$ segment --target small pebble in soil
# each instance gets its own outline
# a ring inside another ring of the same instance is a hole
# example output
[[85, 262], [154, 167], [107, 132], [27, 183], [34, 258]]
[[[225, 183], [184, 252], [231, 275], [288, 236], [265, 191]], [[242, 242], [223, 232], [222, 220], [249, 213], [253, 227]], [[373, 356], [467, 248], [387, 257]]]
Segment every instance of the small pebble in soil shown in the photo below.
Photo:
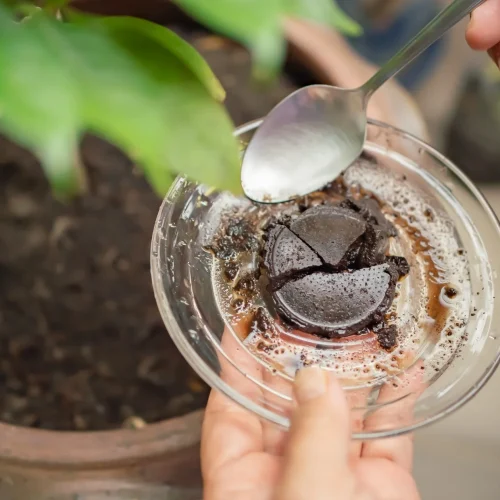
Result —
[[126, 429], [137, 430], [143, 429], [147, 424], [141, 417], [135, 416], [131, 416], [126, 419], [123, 423], [122, 427]]

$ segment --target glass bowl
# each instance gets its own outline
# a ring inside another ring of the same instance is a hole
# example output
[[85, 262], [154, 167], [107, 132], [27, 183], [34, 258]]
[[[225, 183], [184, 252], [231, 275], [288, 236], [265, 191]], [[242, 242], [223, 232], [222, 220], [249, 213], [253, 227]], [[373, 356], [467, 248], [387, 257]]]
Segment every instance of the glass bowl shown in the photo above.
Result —
[[[353, 189], [369, 191], [393, 208], [408, 202], [403, 195], [414, 192], [430, 208], [406, 207], [405, 227], [424, 214], [436, 228], [435, 216], [439, 219], [440, 255], [444, 268], [460, 256], [453, 265], [454, 279], [460, 292], [461, 317], [453, 319], [454, 323], [434, 327], [440, 319], [427, 310], [424, 320], [415, 309], [424, 282], [419, 282], [418, 273], [429, 273], [428, 251], [420, 239], [407, 246], [405, 256], [417, 259], [414, 274], [399, 291], [398, 314], [408, 319], [403, 328], [411, 329], [428, 321], [429, 331], [433, 328], [439, 334], [431, 338], [414, 338], [409, 360], [408, 347], [387, 357], [388, 362], [400, 369], [381, 372], [367, 379], [343, 376], [343, 366], [335, 367], [347, 394], [351, 409], [353, 438], [365, 439], [393, 436], [409, 432], [435, 421], [459, 408], [474, 396], [492, 375], [500, 360], [500, 338], [494, 327], [500, 320], [498, 300], [495, 296], [499, 258], [500, 228], [495, 215], [481, 194], [460, 170], [442, 155], [415, 137], [380, 122], [370, 120], [363, 158], [359, 166], [350, 167], [344, 176], [345, 184]], [[166, 326], [176, 345], [191, 366], [208, 384], [265, 421], [287, 428], [292, 407], [293, 370], [288, 372], [258, 355], [235, 330], [225, 315], [216, 274], [216, 258], [205, 249], [220, 228], [221, 220], [228, 207], [249, 208], [250, 201], [225, 193], [220, 193], [179, 176], [161, 206], [154, 230], [151, 257], [151, 270], [156, 299]], [[326, 351], [334, 356], [361, 345], [359, 340], [346, 344], [322, 345], [316, 338], [315, 347], [319, 361]], [[236, 134], [244, 148], [262, 121], [254, 121], [237, 129]], [[438, 278], [431, 278], [432, 286], [424, 292], [442, 304], [446, 298]], [[387, 182], [371, 176], [376, 169], [391, 176]], [[434, 269], [439, 277], [439, 264]]]

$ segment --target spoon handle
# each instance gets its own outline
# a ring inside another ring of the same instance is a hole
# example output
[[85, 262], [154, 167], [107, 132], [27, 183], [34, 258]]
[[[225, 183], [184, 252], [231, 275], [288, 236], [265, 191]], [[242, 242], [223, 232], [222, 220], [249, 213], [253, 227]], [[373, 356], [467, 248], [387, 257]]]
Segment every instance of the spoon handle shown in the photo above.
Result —
[[454, 0], [450, 5], [443, 10], [426, 26], [404, 47], [394, 56], [367, 82], [361, 88], [365, 94], [366, 100], [383, 84], [398, 73], [426, 49], [440, 38], [451, 28], [485, 0]]

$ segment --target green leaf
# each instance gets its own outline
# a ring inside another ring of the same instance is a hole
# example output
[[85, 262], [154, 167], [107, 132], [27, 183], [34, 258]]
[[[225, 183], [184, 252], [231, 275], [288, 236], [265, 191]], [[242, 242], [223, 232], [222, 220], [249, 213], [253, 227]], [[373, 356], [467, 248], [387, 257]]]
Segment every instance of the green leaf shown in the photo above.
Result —
[[169, 165], [173, 171], [185, 174], [204, 183], [238, 192], [240, 191], [240, 158], [237, 143], [232, 135], [234, 127], [224, 108], [207, 94], [206, 86], [200, 82], [199, 71], [194, 72], [192, 65], [183, 65], [176, 52], [165, 51], [164, 44], [158, 42], [158, 38], [143, 29], [144, 25], [140, 21], [141, 29], [136, 29], [138, 25], [135, 19], [121, 18], [102, 18], [97, 22], [125, 51], [141, 65], [143, 71], [162, 86], [162, 95], [156, 104], [162, 110], [170, 133], [165, 134], [163, 140]]
[[60, 67], [40, 39], [23, 24], [14, 23], [5, 10], [0, 7], [0, 91], [0, 128], [15, 138], [18, 142], [35, 151], [39, 156], [55, 192], [59, 195], [76, 191], [77, 187], [76, 176], [72, 166], [79, 133], [78, 106], [77, 97], [64, 69]]
[[162, 95], [162, 86], [142, 72], [140, 66], [126, 55], [113, 41], [97, 30], [90, 30], [82, 26], [60, 23], [39, 15], [39, 18], [33, 18], [33, 27], [39, 29], [44, 38], [50, 42], [50, 51], [61, 67], [65, 67], [73, 79], [73, 87], [78, 91], [80, 102], [80, 113], [86, 128], [105, 137], [121, 147], [135, 160], [144, 167], [148, 178], [159, 192], [165, 192], [171, 182], [171, 176], [167, 162], [164, 145], [164, 136], [171, 131], [166, 128], [165, 112], [159, 105]]
[[173, 0], [182, 8], [196, 19], [215, 30], [224, 34], [242, 43], [252, 50], [257, 66], [261, 74], [273, 74], [280, 68], [285, 56], [285, 47], [283, 31], [281, 24], [281, 15], [283, 11], [284, 0]]
[[[177, 57], [199, 80], [216, 100], [223, 101], [225, 97], [225, 92], [221, 84], [201, 55], [190, 45], [172, 31], [152, 22], [127, 16], [100, 18], [86, 15], [84, 18], [81, 14], [72, 18], [81, 22], [95, 23], [105, 28], [113, 36], [127, 36], [132, 33], [134, 37], [141, 37], [149, 40], [157, 46], [157, 51], [164, 50], [165, 60], [160, 55], [155, 64], [164, 70], [169, 71], [166, 63], [170, 62], [170, 55]], [[134, 58], [140, 60], [143, 54], [133, 53]]]
[[16, 23], [0, 10], [0, 126], [4, 131], [40, 154], [48, 177], [59, 192], [74, 186], [76, 175], [72, 167], [80, 133], [87, 130], [97, 133], [121, 147], [144, 168], [147, 177], [159, 194], [164, 194], [176, 173], [184, 173], [196, 180], [223, 189], [237, 191], [240, 187], [240, 160], [236, 141], [232, 135], [233, 127], [224, 109], [211, 95], [222, 95], [207, 66], [202, 64], [198, 55], [182, 46], [177, 37], [160, 27], [151, 34], [146, 25], [125, 19], [102, 19], [68, 24], [59, 22], [42, 10], [34, 10], [22, 24]]
[[285, 56], [285, 43], [283, 27], [283, 21], [286, 16], [293, 16], [311, 20], [323, 24], [333, 26], [348, 34], [360, 34], [360, 27], [346, 15], [336, 4], [333, 0], [174, 0], [177, 4], [197, 20], [213, 29], [242, 43], [252, 51], [254, 58], [258, 75], [266, 78], [275, 74], [282, 66]]

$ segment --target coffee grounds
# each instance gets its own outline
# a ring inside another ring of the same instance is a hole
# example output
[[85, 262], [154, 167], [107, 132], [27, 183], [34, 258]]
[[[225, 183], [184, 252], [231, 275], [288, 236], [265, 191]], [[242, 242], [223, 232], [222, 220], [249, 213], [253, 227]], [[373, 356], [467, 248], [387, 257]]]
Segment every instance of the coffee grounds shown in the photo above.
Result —
[[338, 273], [315, 272], [297, 280], [289, 281], [277, 292], [273, 294], [277, 312], [290, 323], [304, 331], [328, 337], [338, 337], [356, 334], [369, 325], [383, 320], [383, 315], [393, 301], [398, 275], [389, 263], [373, 267]]
[[271, 287], [273, 290], [277, 290], [291, 278], [295, 277], [304, 276], [311, 271], [322, 266], [323, 262], [321, 258], [305, 243], [289, 229], [282, 225], [276, 225], [269, 231], [268, 244], [271, 249], [266, 255], [265, 264], [268, 270]]
[[337, 205], [323, 205], [307, 210], [297, 219], [290, 226], [291, 231], [316, 252], [323, 262], [334, 270], [344, 270], [353, 263], [362, 245], [362, 237], [366, 231], [367, 224], [361, 216], [353, 211]]
[[380, 330], [379, 343], [385, 349], [393, 349], [397, 334], [396, 328], [385, 327], [384, 317], [393, 302], [397, 280], [409, 273], [409, 265], [404, 257], [387, 256], [389, 238], [397, 235], [396, 229], [382, 213], [377, 201], [371, 198], [360, 200], [347, 199], [334, 205], [321, 205], [307, 210], [293, 220], [281, 221], [268, 230], [264, 261], [269, 280], [269, 287], [277, 312], [286, 323], [303, 331], [329, 338], [337, 338], [365, 332], [369, 328]]

